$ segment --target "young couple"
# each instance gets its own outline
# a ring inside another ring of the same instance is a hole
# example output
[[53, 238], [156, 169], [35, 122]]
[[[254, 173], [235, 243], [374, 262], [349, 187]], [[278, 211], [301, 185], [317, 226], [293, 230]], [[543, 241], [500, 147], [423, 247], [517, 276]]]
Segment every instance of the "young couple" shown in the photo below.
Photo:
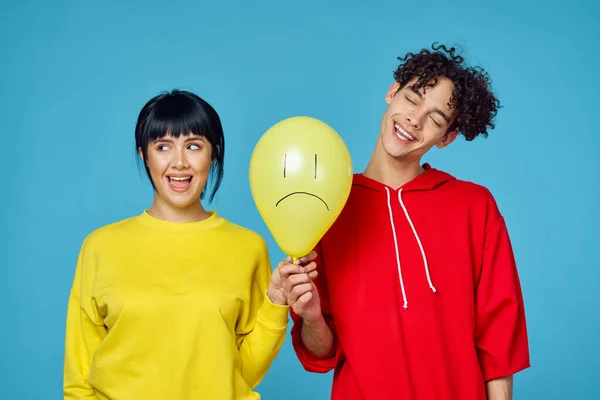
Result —
[[512, 399], [512, 375], [530, 365], [522, 294], [506, 224], [490, 192], [482, 186], [459, 180], [420, 161], [432, 147], [448, 147], [460, 133], [468, 140], [488, 133], [499, 106], [484, 70], [467, 67], [453, 49], [434, 45], [431, 49], [405, 55], [394, 75], [395, 80], [385, 95], [386, 109], [370, 162], [364, 172], [354, 175], [352, 191], [343, 212], [315, 249], [297, 264], [284, 260], [272, 272], [264, 239], [202, 207], [201, 200], [206, 194], [212, 200], [223, 177], [224, 137], [219, 116], [210, 105], [193, 93], [176, 91], [154, 97], [141, 109], [135, 131], [136, 149], [154, 188], [154, 202], [139, 215], [98, 229], [86, 237], [80, 252], [68, 304], [64, 378], [64, 399], [125, 400], [260, 399], [255, 389], [267, 371], [285, 339], [289, 313], [293, 317], [292, 343], [302, 365], [310, 372], [334, 371], [332, 400], [437, 399]]

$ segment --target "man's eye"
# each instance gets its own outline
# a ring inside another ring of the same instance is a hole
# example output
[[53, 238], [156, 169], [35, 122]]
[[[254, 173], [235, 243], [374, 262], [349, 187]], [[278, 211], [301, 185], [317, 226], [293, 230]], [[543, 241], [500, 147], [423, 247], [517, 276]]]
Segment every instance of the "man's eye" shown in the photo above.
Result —
[[412, 100], [407, 96], [405, 96], [406, 100], [410, 103], [414, 105], [417, 105], [415, 104], [417, 103]]
[[440, 125], [433, 117], [430, 117], [431, 121], [438, 127], [441, 127], [441, 123]]

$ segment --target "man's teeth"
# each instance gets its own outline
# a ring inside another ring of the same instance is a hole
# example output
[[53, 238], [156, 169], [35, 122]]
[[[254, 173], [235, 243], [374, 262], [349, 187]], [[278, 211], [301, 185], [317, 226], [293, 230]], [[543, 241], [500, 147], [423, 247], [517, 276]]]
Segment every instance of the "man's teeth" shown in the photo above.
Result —
[[416, 139], [400, 126], [401, 125], [395, 124], [395, 128], [397, 135], [398, 135], [404, 140], [412, 141]]

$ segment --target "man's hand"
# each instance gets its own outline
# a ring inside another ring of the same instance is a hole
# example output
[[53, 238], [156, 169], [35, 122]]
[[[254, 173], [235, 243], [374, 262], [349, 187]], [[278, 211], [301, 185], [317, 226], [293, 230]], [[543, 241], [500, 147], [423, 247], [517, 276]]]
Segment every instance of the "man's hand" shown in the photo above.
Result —
[[[286, 291], [286, 287], [290, 286], [288, 281], [290, 277], [297, 274], [305, 277], [309, 281], [317, 276], [316, 265], [313, 261], [316, 257], [316, 252], [311, 252], [310, 254], [300, 259], [293, 265], [291, 257], [289, 257], [280, 262], [272, 273], [271, 282], [267, 290], [267, 294], [269, 298], [274, 304], [285, 305], [291, 304], [289, 302], [289, 291]], [[296, 281], [298, 278], [294, 278]]]
[[283, 293], [287, 296], [288, 302], [294, 312], [303, 319], [302, 332], [302, 339], [306, 347], [312, 352], [317, 355], [324, 356], [332, 352], [334, 342], [333, 333], [322, 315], [319, 292], [312, 280], [317, 277], [316, 264], [312, 261], [317, 257], [314, 251], [308, 255], [299, 260], [299, 264], [291, 264], [289, 257], [280, 267], [281, 280], [283, 289]]
[[315, 321], [322, 317], [321, 315], [320, 300], [317, 288], [312, 281], [318, 274], [314, 260], [317, 254], [313, 251], [306, 256], [301, 258], [296, 264], [291, 264], [291, 260], [288, 258], [282, 262], [280, 270], [283, 293], [286, 295], [288, 304], [291, 306], [294, 312], [306, 321]]

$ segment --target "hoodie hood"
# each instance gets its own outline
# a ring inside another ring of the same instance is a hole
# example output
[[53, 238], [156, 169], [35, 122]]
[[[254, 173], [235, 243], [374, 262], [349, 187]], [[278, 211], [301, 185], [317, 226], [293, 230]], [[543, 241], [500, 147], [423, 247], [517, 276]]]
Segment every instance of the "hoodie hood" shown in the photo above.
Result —
[[353, 178], [353, 186], [360, 186], [380, 192], [385, 193], [387, 189], [393, 191], [402, 190], [404, 193], [412, 191], [422, 191], [433, 190], [445, 183], [457, 179], [453, 176], [440, 170], [433, 168], [427, 163], [423, 165], [425, 171], [421, 174], [401, 187], [402, 188], [395, 189], [373, 179], [367, 177], [362, 174], [355, 174]]
[[434, 294], [437, 290], [432, 281], [429, 269], [426, 253], [411, 217], [402, 197], [403, 193], [414, 191], [424, 191], [433, 190], [447, 182], [455, 180], [453, 176], [445, 172], [433, 168], [428, 164], [423, 164], [424, 172], [398, 189], [392, 188], [380, 182], [367, 177], [361, 174], [354, 175], [353, 186], [358, 186], [379, 192], [385, 193], [385, 197], [389, 214], [390, 232], [393, 237], [395, 248], [396, 262], [398, 271], [399, 281], [404, 302], [403, 307], [408, 309], [408, 300], [405, 288], [400, 257], [400, 252], [394, 219], [393, 202], [398, 202], [403, 210], [404, 215], [410, 226], [413, 234], [418, 244], [422, 257], [424, 272], [426, 276], [429, 287]]

